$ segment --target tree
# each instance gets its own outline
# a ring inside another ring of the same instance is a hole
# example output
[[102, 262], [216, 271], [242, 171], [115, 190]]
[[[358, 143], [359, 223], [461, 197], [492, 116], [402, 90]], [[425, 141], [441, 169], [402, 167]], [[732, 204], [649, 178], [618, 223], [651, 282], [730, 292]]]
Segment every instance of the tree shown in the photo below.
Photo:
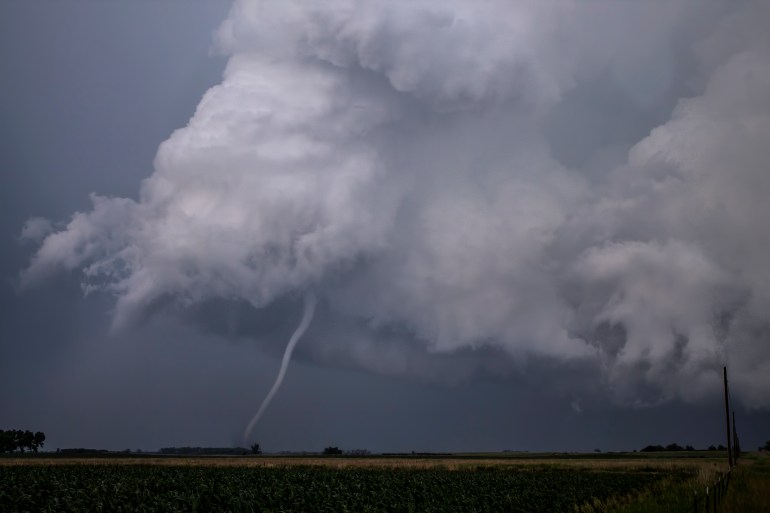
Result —
[[39, 448], [44, 445], [45, 437], [44, 433], [40, 432], [34, 433], [28, 430], [0, 430], [0, 453], [12, 453], [18, 450], [23, 453], [27, 450], [37, 453]]
[[0, 430], [0, 453], [4, 453], [7, 452], [12, 453], [16, 449], [15, 442], [14, 432], [9, 430], [10, 431]]
[[251, 445], [251, 453], [257, 455], [262, 454], [262, 452], [258, 443], [255, 443]]
[[343, 451], [337, 447], [335, 446], [331, 446], [324, 449], [323, 452], [324, 455], [339, 455], [343, 453]]
[[27, 448], [31, 453], [34, 449], [34, 433], [26, 429], [21, 436], [21, 443], [22, 447]]
[[14, 442], [14, 448], [19, 450], [23, 454], [25, 451], [25, 447], [24, 432], [21, 430], [13, 430]]
[[35, 432], [33, 436], [33, 444], [32, 448], [35, 453], [37, 453], [39, 448], [43, 447], [44, 446], [45, 438], [45, 434], [42, 432]]

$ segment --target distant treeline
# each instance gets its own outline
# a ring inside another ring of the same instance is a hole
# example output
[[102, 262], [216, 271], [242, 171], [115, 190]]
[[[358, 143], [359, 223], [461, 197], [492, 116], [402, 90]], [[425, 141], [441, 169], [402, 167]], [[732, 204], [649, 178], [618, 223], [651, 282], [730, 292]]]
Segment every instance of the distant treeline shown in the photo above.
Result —
[[27, 449], [31, 452], [37, 453], [39, 448], [44, 445], [45, 435], [43, 432], [32, 432], [28, 430], [0, 430], [0, 453], [13, 453], [17, 451], [24, 453]]
[[66, 448], [62, 449], [57, 449], [57, 454], [104, 454], [112, 452], [104, 449], [76, 448]]
[[253, 451], [242, 447], [229, 448], [217, 447], [169, 447], [165, 448], [161, 448], [159, 453], [166, 455], [244, 455], [249, 454]]
[[[683, 447], [675, 443], [673, 443], [666, 446], [658, 445], [649, 445], [640, 450], [643, 452], [662, 452], [685, 451], [693, 451], [697, 450], [691, 445], [687, 445]], [[722, 445], [716, 446], [712, 445], [707, 449], [710, 451], [723, 451], [727, 449]]]
[[[230, 448], [216, 447], [173, 447], [161, 448], [159, 453], [163, 455], [248, 455], [246, 454], [256, 455], [263, 454], [260, 445], [255, 443], [248, 449], [241, 447]], [[335, 446], [325, 447], [320, 454], [324, 455], [339, 455], [362, 456], [371, 455], [371, 452], [365, 449], [357, 449], [345, 451]], [[280, 454], [289, 455], [298, 455], [319, 454], [319, 453], [308, 452], [294, 453], [284, 451]]]
[[390, 457], [420, 456], [423, 457], [443, 457], [454, 456], [454, 453], [427, 452], [418, 452], [412, 451], [408, 453], [404, 452], [394, 453], [382, 453], [381, 456]]

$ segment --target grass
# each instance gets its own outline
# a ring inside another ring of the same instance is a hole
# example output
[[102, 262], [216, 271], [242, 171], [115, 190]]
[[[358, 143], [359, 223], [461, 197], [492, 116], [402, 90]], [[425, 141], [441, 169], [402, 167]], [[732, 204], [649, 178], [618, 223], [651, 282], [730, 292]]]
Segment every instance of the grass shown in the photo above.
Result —
[[735, 470], [726, 496], [718, 511], [726, 513], [765, 513], [770, 512], [770, 455], [761, 453], [752, 455], [743, 459]]
[[669, 478], [658, 483], [640, 493], [608, 505], [603, 511], [618, 513], [687, 513], [692, 508], [696, 490], [702, 492], [707, 485], [715, 481], [718, 477], [718, 470], [708, 467], [699, 467], [694, 475], [684, 479]]
[[[710, 486], [710, 494], [714, 493], [713, 484], [726, 469], [723, 465], [701, 465], [697, 467], [697, 473], [689, 479], [681, 480], [672, 479], [660, 481], [636, 496], [617, 499], [594, 505], [587, 505], [580, 509], [580, 513], [608, 512], [617, 513], [686, 513], [694, 511], [695, 493], [699, 493], [698, 512], [707, 512], [704, 500], [706, 486]], [[770, 513], [770, 455], [751, 453], [744, 456], [737, 467], [732, 471], [726, 493], [718, 502], [717, 509], [720, 513]], [[708, 511], [713, 511], [710, 505]]]

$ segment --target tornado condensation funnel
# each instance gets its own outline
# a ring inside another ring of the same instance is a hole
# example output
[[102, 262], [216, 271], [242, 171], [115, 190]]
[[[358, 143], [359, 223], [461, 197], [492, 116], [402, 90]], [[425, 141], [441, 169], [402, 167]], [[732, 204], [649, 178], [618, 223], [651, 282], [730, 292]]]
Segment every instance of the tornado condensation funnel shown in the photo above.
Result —
[[295, 330], [290, 339], [285, 350], [277, 377], [272, 387], [263, 401], [256, 413], [248, 424], [244, 432], [244, 441], [248, 441], [254, 428], [258, 422], [282, 384], [294, 349], [298, 341], [304, 334], [313, 318], [316, 304], [316, 297], [314, 293], [310, 292], [305, 295], [303, 316], [298, 326]]

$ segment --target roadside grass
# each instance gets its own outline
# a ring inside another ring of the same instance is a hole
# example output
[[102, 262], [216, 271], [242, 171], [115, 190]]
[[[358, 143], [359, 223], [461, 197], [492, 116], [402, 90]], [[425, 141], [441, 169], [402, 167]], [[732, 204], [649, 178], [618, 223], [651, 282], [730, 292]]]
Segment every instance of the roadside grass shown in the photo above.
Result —
[[704, 489], [710, 483], [716, 480], [719, 474], [726, 469], [726, 465], [721, 465], [714, 462], [690, 462], [689, 466], [681, 465], [657, 465], [653, 468], [659, 471], [668, 470], [669, 476], [649, 487], [627, 496], [613, 497], [603, 501], [595, 500], [575, 508], [575, 513], [687, 513], [692, 506], [695, 491]]
[[[603, 502], [596, 500], [575, 508], [575, 513], [685, 513], [694, 511], [695, 493], [699, 495], [698, 512], [707, 511], [704, 501], [705, 486], [712, 487], [719, 475], [727, 470], [725, 463], [710, 462], [711, 464], [697, 464], [691, 467], [691, 475], [677, 474], [676, 467], [672, 467], [672, 475], [646, 489], [628, 496], [611, 498]], [[770, 513], [770, 455], [764, 454], [749, 453], [742, 458], [739, 465], [733, 469], [725, 496], [718, 503], [717, 510], [721, 513]]]
[[742, 460], [734, 472], [726, 497], [718, 510], [725, 513], [765, 513], [770, 512], [770, 455], [764, 454], [755, 454]]

